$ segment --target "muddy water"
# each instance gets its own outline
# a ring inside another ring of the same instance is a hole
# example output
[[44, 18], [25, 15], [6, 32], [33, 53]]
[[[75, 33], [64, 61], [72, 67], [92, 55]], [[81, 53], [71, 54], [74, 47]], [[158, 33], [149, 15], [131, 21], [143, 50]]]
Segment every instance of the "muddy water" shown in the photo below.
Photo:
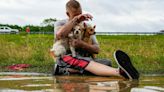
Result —
[[164, 76], [162, 75], [145, 75], [141, 77], [139, 81], [135, 80], [131, 81], [130, 80], [126, 80], [116, 77], [108, 77], [88, 76], [53, 76], [45, 74], [31, 73], [0, 73], [0, 92], [164, 92]]

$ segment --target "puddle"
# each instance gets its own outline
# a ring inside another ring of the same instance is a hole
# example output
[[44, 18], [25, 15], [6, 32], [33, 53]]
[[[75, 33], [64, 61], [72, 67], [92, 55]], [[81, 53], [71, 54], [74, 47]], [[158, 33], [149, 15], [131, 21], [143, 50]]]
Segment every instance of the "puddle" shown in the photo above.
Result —
[[2, 72], [4, 73], [0, 73], [0, 92], [164, 92], [164, 76], [162, 75], [150, 76], [142, 76], [139, 81], [135, 80], [132, 81], [128, 80], [124, 80], [120, 78], [116, 77], [108, 77], [88, 76], [52, 76], [47, 74], [37, 73], [11, 73], [7, 72], [9, 73]]

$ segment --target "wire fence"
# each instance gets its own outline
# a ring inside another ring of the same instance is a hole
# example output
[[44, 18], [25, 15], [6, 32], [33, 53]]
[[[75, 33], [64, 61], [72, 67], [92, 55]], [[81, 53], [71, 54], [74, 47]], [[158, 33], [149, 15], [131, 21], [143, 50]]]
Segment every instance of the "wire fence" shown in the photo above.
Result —
[[[164, 35], [164, 32], [96, 32], [96, 35]], [[54, 32], [30, 32], [30, 34], [54, 34]]]
[[97, 35], [161, 35], [159, 34], [163, 35], [164, 33], [164, 32], [96, 32]]
[[[96, 35], [164, 35], [164, 32], [96, 32]], [[27, 34], [54, 34], [54, 32], [30, 32]], [[12, 33], [0, 33], [1, 34], [14, 34]], [[20, 31], [20, 33], [21, 33], [21, 32]], [[19, 33], [18, 32], [18, 34], [19, 34]]]

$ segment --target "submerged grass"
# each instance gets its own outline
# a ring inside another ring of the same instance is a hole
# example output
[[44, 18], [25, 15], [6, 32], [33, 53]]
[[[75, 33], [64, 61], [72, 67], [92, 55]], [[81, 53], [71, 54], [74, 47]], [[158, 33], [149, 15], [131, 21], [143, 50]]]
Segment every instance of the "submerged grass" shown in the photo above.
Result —
[[[164, 73], [164, 36], [162, 35], [152, 35], [148, 36], [144, 35], [141, 36], [137, 35], [119, 35], [115, 36], [97, 36], [101, 49], [100, 53], [96, 56], [99, 58], [108, 58], [112, 60], [114, 65], [114, 67], [118, 67], [114, 61], [113, 54], [115, 50], [120, 49], [128, 53], [130, 56], [134, 65], [140, 72], [145, 73]], [[53, 39], [54, 39], [53, 35], [35, 34], [31, 35], [25, 34], [13, 35], [15, 34], [1, 34], [0, 37], [0, 71], [12, 71], [7, 69], [4, 67], [14, 64], [27, 63], [33, 65], [29, 68], [22, 71], [35, 72], [42, 72], [51, 73], [52, 67], [54, 63], [52, 58], [51, 58], [49, 54], [49, 50], [51, 47], [53, 43]]]

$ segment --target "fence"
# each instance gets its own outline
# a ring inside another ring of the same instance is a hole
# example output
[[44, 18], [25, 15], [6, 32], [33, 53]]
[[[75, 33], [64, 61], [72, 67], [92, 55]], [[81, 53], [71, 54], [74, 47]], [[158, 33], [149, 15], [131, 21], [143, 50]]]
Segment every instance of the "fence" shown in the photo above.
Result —
[[[96, 32], [96, 35], [164, 35], [164, 32]], [[54, 32], [31, 32], [28, 34], [54, 34]], [[0, 34], [4, 34], [2, 33], [0, 33]]]
[[151, 35], [164, 34], [164, 32], [96, 32], [97, 35]]
[[[162, 34], [160, 35], [164, 34], [164, 32], [96, 32], [96, 35], [153, 35]], [[30, 34], [54, 34], [54, 32], [30, 32]]]

